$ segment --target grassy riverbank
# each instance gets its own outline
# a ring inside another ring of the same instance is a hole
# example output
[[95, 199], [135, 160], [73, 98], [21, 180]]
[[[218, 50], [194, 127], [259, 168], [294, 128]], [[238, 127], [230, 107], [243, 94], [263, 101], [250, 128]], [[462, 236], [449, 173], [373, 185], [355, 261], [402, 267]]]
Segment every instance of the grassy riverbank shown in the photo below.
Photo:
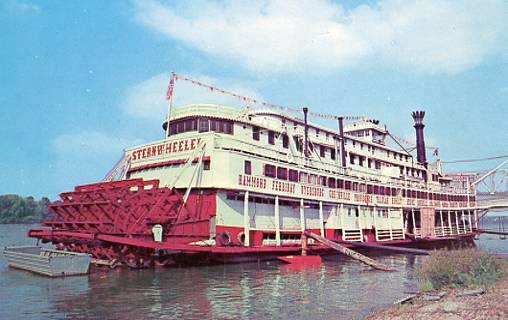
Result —
[[417, 271], [418, 281], [418, 288], [422, 291], [404, 304], [398, 304], [368, 316], [367, 320], [396, 319], [420, 319], [424, 320], [443, 319], [508, 319], [508, 306], [506, 302], [508, 298], [508, 261], [497, 258], [494, 254], [475, 249], [466, 249], [462, 250], [446, 251], [442, 250], [433, 252], [426, 260], [420, 270]]

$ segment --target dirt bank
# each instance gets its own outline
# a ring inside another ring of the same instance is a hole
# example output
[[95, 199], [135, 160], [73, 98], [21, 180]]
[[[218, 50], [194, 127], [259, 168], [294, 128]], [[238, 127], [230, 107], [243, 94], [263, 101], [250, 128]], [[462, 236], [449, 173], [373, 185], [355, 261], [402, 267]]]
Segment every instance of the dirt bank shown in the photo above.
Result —
[[471, 296], [456, 296], [466, 289], [446, 290], [440, 290], [448, 293], [438, 301], [423, 301], [417, 298], [405, 303], [401, 305], [395, 305], [384, 310], [378, 311], [368, 316], [365, 320], [408, 319], [434, 320], [475, 319], [508, 319], [508, 277], [505, 277], [492, 286], [486, 289], [484, 294]]

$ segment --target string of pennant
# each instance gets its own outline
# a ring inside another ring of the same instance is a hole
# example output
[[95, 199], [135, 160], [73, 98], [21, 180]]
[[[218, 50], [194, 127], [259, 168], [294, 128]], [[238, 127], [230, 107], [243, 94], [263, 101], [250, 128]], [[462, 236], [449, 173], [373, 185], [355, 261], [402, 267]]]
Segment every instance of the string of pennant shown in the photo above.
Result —
[[[210, 85], [173, 72], [172, 71], [170, 81], [166, 95], [166, 99], [170, 100], [173, 95], [174, 85], [175, 81], [184, 81], [200, 87], [205, 88], [213, 92], [230, 96], [244, 102], [279, 110], [283, 112], [303, 113], [302, 109], [295, 108], [271, 103], [242, 95], [234, 92], [221, 89]], [[369, 118], [362, 116], [341, 116], [318, 113], [310, 111], [307, 113], [311, 116], [324, 119], [335, 120], [342, 118], [343, 120], [362, 121], [367, 121]]]
[[[230, 91], [225, 90], [190, 78], [173, 72], [171, 74], [170, 80], [166, 94], [166, 99], [171, 101], [173, 94], [175, 81], [184, 81], [200, 87], [205, 88], [213, 92], [230, 96], [244, 102], [270, 108], [279, 110], [283, 112], [302, 113], [302, 109], [295, 108], [271, 103], [249, 97]], [[309, 111], [308, 114], [314, 117], [331, 120], [337, 120], [341, 118], [344, 120], [357, 121], [368, 121], [369, 119], [363, 116], [341, 116], [318, 113]], [[415, 143], [398, 137], [396, 137], [399, 141], [408, 145], [415, 146]], [[438, 147], [427, 147], [427, 149], [433, 150], [433, 155], [438, 156]]]

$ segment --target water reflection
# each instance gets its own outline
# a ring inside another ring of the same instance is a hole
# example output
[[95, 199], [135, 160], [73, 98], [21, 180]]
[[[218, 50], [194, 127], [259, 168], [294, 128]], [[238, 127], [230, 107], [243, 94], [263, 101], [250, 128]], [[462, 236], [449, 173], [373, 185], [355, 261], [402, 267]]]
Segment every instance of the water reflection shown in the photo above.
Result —
[[[233, 265], [134, 271], [127, 270], [98, 273], [85, 277], [58, 279], [40, 278], [24, 272], [9, 272], [11, 282], [16, 284], [18, 292], [23, 285], [30, 287], [20, 291], [25, 293], [23, 302], [29, 302], [37, 308], [23, 311], [24, 316], [36, 318], [64, 318], [83, 319], [98, 318], [121, 319], [204, 319], [208, 318], [219, 319], [259, 318], [272, 319], [299, 318], [311, 319], [334, 318], [361, 318], [372, 309], [391, 302], [404, 295], [404, 291], [413, 290], [412, 271], [416, 259], [411, 256], [398, 255], [379, 258], [382, 262], [396, 268], [397, 272], [388, 273], [375, 271], [339, 256], [327, 257], [321, 265], [308, 268], [296, 269], [285, 268], [276, 263]], [[15, 304], [21, 305], [21, 301], [11, 301]]]
[[414, 270], [424, 257], [404, 255], [384, 256], [368, 253], [379, 261], [398, 270], [394, 272], [377, 271], [342, 256], [326, 256], [321, 265], [299, 269], [282, 267], [276, 262], [134, 271], [126, 270], [94, 273], [88, 277], [73, 277], [61, 279], [49, 279], [23, 272], [6, 270], [4, 261], [0, 261], [0, 313], [3, 319], [59, 319], [63, 318], [82, 319], [241, 319], [249, 318], [262, 319], [360, 319], [372, 310], [391, 303], [415, 289]]

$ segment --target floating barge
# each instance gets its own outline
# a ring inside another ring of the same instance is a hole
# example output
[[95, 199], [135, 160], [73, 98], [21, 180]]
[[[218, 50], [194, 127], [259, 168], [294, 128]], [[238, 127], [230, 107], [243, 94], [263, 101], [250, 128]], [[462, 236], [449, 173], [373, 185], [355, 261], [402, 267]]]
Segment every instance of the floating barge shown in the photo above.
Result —
[[11, 267], [24, 270], [51, 277], [55, 277], [79, 275], [87, 274], [88, 272], [91, 258], [89, 254], [70, 252], [58, 250], [45, 249], [38, 246], [10, 246], [4, 248], [4, 254], [7, 259], [9, 268]]
[[[331, 241], [339, 241], [348, 248], [356, 243], [419, 247], [431, 244], [472, 239], [478, 232], [475, 191], [467, 177], [443, 173], [439, 160], [432, 163], [427, 162], [423, 128], [424, 112], [419, 111], [412, 114], [416, 131], [416, 158], [377, 120], [338, 116], [329, 116], [337, 120], [338, 128], [332, 129], [308, 122], [308, 108], [300, 110], [303, 119], [284, 112], [203, 104], [193, 104], [170, 109], [163, 125], [164, 139], [126, 149], [122, 158], [102, 182], [74, 187], [73, 191], [60, 194], [61, 200], [49, 205], [54, 217], [44, 223], [46, 227], [29, 230], [29, 236], [55, 244], [58, 249], [91, 254], [94, 258], [122, 264], [135, 268], [184, 263], [238, 262], [273, 258], [286, 254], [298, 254], [304, 232], [311, 232]], [[327, 253], [327, 247], [306, 238], [309, 251], [314, 254]], [[176, 76], [173, 80], [189, 79]]]

